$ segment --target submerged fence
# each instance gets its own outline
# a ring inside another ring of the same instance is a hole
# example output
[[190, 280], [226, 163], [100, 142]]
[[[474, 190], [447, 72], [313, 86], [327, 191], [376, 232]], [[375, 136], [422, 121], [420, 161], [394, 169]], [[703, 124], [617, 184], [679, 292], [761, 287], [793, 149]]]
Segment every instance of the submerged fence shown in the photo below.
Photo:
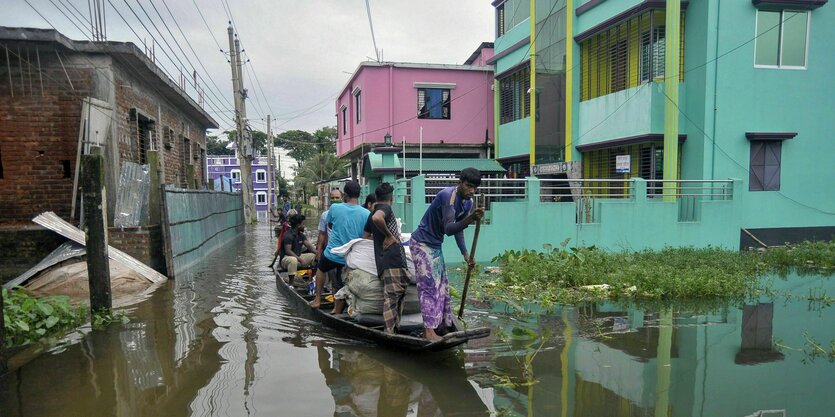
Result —
[[180, 189], [166, 186], [163, 191], [163, 199], [166, 264], [170, 277], [199, 261], [236, 237], [244, 231], [243, 202], [240, 193]]

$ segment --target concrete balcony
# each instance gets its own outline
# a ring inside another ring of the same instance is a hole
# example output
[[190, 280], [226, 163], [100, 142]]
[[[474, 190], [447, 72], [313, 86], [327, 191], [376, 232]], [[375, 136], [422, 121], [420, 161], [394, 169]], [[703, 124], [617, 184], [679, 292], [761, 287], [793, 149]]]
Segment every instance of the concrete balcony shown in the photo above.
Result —
[[[663, 81], [656, 81], [647, 83], [628, 89], [580, 102], [577, 109], [579, 118], [575, 146], [579, 146], [632, 137], [664, 133], [664, 106], [665, 98]], [[681, 83], [679, 89], [679, 106], [685, 111], [684, 83]]]

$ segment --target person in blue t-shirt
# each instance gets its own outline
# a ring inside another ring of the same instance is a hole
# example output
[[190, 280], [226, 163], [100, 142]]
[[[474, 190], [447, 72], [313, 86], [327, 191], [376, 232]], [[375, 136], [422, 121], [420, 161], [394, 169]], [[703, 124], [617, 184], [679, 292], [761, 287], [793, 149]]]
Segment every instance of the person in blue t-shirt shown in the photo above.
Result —
[[409, 245], [415, 269], [415, 273], [424, 325], [424, 338], [434, 341], [442, 339], [435, 331], [441, 326], [447, 327], [453, 325], [447, 276], [442, 251], [444, 236], [454, 235], [458, 248], [466, 261], [472, 263], [463, 236], [463, 229], [483, 216], [484, 208], [473, 209], [472, 199], [481, 181], [481, 174], [476, 168], [465, 168], [459, 175], [459, 184], [442, 190], [436, 195], [423, 217], [416, 231], [412, 233]]
[[[328, 238], [328, 242], [317, 268], [315, 297], [310, 306], [317, 309], [321, 304], [321, 294], [326, 274], [330, 271], [336, 269], [336, 276], [332, 284], [334, 294], [342, 287], [342, 280], [341, 276], [342, 268], [345, 264], [344, 256], [332, 253], [332, 249], [343, 245], [354, 239], [362, 237], [367, 219], [370, 214], [368, 210], [358, 204], [358, 200], [360, 193], [360, 185], [355, 181], [350, 181], [344, 185], [344, 203], [332, 205], [329, 209], [326, 224], [331, 224], [332, 228]], [[344, 300], [334, 300], [334, 307], [333, 314], [340, 313], [343, 306]]]

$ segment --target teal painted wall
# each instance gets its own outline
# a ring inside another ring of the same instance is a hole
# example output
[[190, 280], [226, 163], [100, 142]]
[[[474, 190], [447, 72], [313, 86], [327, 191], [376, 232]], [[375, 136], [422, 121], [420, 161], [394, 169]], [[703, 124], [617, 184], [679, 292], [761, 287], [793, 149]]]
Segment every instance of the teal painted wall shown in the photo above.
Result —
[[[664, 134], [664, 83], [651, 82], [640, 86], [576, 103], [575, 105], [578, 110], [578, 118], [577, 135], [573, 142], [575, 146], [651, 133]], [[683, 103], [686, 95], [683, 88], [680, 94]], [[681, 103], [680, 108], [685, 109], [685, 105]]]
[[[574, 31], [575, 35], [582, 33], [616, 15], [627, 9], [644, 2], [644, 0], [607, 0], [590, 9], [581, 15], [575, 17], [574, 24]], [[577, 8], [588, 1], [575, 2], [574, 7]]]
[[[688, 135], [681, 149], [683, 179], [709, 179], [740, 178], [743, 182], [740, 196], [744, 202], [742, 228], [835, 226], [835, 167], [833, 163], [835, 120], [831, 115], [835, 105], [835, 89], [830, 77], [835, 71], [835, 57], [830, 44], [835, 37], [835, 8], [825, 6], [812, 11], [808, 45], [808, 67], [802, 70], [754, 68], [756, 10], [750, 1], [691, 1], [686, 10], [685, 35], [684, 81], [680, 87], [680, 133]], [[574, 146], [638, 134], [663, 132], [663, 95], [653, 87], [628, 99], [631, 89], [580, 103], [578, 89], [575, 83]], [[781, 191], [749, 192], [750, 143], [745, 136], [745, 132], [798, 132], [797, 138], [782, 142]], [[576, 35], [637, 4], [638, 0], [608, 0], [574, 19]], [[575, 74], [574, 81], [579, 83], [579, 74]], [[579, 62], [579, 50], [574, 59]]]
[[[495, 256], [507, 250], [540, 249], [546, 243], [556, 246], [568, 237], [571, 245], [595, 246], [612, 251], [625, 250], [660, 249], [666, 246], [716, 246], [738, 249], [742, 202], [738, 197], [728, 201], [704, 201], [699, 203], [699, 222], [678, 222], [678, 204], [646, 199], [646, 182], [635, 180], [634, 199], [601, 199], [596, 202], [596, 224], [576, 224], [576, 203], [540, 203], [539, 182], [536, 178], [527, 181], [527, 200], [518, 202], [498, 202], [491, 205], [481, 229], [476, 257], [479, 262], [488, 262]], [[398, 217], [411, 219], [406, 223], [417, 225], [428, 207], [423, 194], [424, 184], [422, 177], [412, 178], [412, 213], [397, 213]], [[463, 261], [452, 236], [444, 242], [444, 252], [447, 262], [454, 263]], [[469, 248], [472, 242], [474, 227], [465, 229], [465, 239]], [[742, 182], [736, 181], [733, 196], [737, 196]]]
[[530, 118], [526, 117], [515, 121], [499, 125], [499, 130], [500, 144], [496, 152], [496, 158], [498, 159], [522, 155], [526, 155], [530, 153]]
[[[528, 18], [506, 32], [504, 35], [497, 38], [494, 43], [494, 53], [499, 54], [524, 39], [530, 36], [530, 19]], [[529, 49], [527, 45], [523, 45], [507, 55], [499, 59], [496, 63], [496, 72], [497, 74], [526, 60], [529, 58]]]
[[[772, 132], [799, 132], [796, 138], [782, 142], [781, 188], [779, 192], [745, 192], [745, 227], [830, 226], [835, 225], [835, 167], [832, 160], [835, 153], [835, 119], [832, 115], [835, 108], [835, 90], [831, 75], [835, 72], [835, 54], [831, 43], [835, 38], [835, 8], [828, 5], [812, 11], [808, 47], [808, 69], [802, 70], [753, 68], [754, 43], [750, 42], [719, 59], [716, 139], [715, 174], [717, 178], [732, 176], [748, 179], [750, 145], [744, 136], [747, 131]], [[755, 10], [750, 2], [724, 1], [720, 6], [720, 54], [752, 39], [755, 35]]]

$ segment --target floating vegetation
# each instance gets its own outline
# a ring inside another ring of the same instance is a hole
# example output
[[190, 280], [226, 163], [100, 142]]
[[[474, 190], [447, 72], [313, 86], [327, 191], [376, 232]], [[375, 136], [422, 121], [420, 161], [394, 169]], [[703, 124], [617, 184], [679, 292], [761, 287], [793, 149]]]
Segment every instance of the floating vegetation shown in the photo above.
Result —
[[[493, 259], [502, 272], [486, 275], [476, 282], [474, 293], [480, 298], [513, 303], [532, 303], [546, 308], [558, 304], [574, 304], [605, 300], [675, 301], [694, 300], [743, 300], [770, 293], [770, 283], [760, 278], [771, 271], [783, 274], [792, 267], [803, 273], [832, 273], [835, 269], [835, 242], [811, 242], [771, 249], [764, 252], [740, 252], [711, 247], [703, 248], [670, 248], [632, 252], [606, 252], [593, 247], [569, 247], [566, 239], [558, 249], [546, 244], [543, 251], [507, 251]], [[834, 301], [824, 293], [822, 297], [810, 294], [809, 300], [828, 305]]]

